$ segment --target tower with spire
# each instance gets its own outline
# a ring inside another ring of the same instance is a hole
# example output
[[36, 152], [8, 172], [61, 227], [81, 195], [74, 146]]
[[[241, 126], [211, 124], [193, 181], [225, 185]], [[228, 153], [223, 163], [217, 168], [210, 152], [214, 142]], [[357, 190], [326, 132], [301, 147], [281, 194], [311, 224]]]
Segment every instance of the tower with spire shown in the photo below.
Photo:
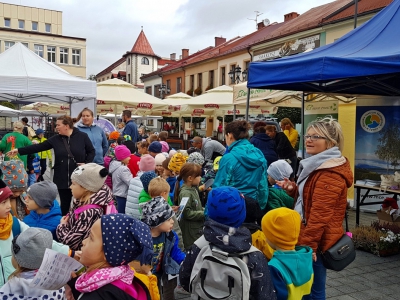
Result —
[[138, 37], [131, 50], [126, 52], [124, 56], [123, 56], [126, 60], [126, 81], [140, 88], [143, 88], [143, 84], [140, 79], [142, 75], [150, 73], [158, 69], [158, 60], [161, 58], [155, 54], [144, 32], [142, 27], [141, 31]]

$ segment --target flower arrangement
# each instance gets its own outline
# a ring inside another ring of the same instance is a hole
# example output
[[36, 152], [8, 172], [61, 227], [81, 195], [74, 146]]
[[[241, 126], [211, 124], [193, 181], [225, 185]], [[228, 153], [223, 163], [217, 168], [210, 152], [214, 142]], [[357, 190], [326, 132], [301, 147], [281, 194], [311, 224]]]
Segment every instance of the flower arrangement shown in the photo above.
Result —
[[196, 94], [197, 95], [201, 95], [202, 94], [202, 90], [200, 86], [198, 87], [194, 90], [195, 95]]
[[194, 92], [193, 88], [189, 89], [186, 93], [187, 95], [192, 96], [193, 96], [193, 92]]
[[371, 226], [361, 226], [356, 228], [352, 230], [353, 236], [353, 240], [356, 248], [372, 253], [379, 256], [387, 256], [397, 254], [400, 252], [400, 227], [396, 225], [385, 223], [383, 224], [376, 221], [372, 222]]

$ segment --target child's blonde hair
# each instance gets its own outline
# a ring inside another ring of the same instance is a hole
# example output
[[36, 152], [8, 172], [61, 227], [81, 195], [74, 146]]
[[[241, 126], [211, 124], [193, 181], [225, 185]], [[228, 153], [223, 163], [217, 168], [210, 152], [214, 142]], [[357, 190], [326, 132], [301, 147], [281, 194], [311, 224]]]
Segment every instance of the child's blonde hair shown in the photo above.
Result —
[[[80, 199], [78, 199], [82, 205], [85, 205], [90, 203], [90, 197], [95, 193], [88, 190], [86, 188]], [[84, 189], [83, 186], [82, 188]]]
[[168, 194], [170, 190], [170, 186], [166, 180], [160, 177], [158, 177], [151, 180], [148, 187], [148, 191], [151, 198], [153, 198], [161, 195], [161, 193], [167, 192]]
[[8, 280], [10, 280], [15, 277], [19, 277], [19, 275], [25, 272], [32, 271], [31, 269], [25, 268], [18, 265], [15, 271], [9, 275]]

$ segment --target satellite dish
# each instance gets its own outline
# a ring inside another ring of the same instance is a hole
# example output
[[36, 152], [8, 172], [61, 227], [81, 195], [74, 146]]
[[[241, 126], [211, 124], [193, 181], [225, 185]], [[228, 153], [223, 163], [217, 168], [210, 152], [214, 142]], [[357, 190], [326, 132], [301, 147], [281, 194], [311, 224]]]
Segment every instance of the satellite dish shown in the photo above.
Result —
[[270, 25], [270, 20], [268, 19], [264, 19], [263, 22], [264, 26], [266, 26]]

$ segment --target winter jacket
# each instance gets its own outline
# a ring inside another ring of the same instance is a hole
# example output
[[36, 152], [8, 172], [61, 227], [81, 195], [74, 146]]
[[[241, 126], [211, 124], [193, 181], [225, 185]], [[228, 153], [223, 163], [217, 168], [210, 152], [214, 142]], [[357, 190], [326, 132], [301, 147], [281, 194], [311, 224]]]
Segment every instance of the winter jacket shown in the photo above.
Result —
[[93, 162], [101, 165], [105, 164], [103, 158], [107, 152], [108, 148], [108, 142], [104, 130], [95, 124], [90, 125], [92, 126], [87, 126], [80, 123], [77, 127], [81, 132], [83, 132], [87, 134], [95, 150], [95, 156]]
[[137, 154], [131, 154], [131, 158], [129, 162], [128, 167], [131, 172], [133, 177], [137, 176], [137, 174], [139, 171], [139, 165], [138, 165], [140, 161], [140, 156]]
[[286, 135], [282, 132], [277, 132], [275, 138], [274, 138], [276, 145], [276, 151], [278, 155], [279, 159], [290, 159], [294, 157], [296, 157], [296, 151], [295, 151]]
[[184, 197], [190, 197], [183, 211], [182, 212], [182, 216], [180, 221], [180, 225], [182, 232], [183, 241], [185, 249], [189, 249], [193, 244], [202, 234], [202, 229], [204, 222], [204, 208], [202, 207], [198, 192], [195, 187], [188, 187], [187, 185], [183, 184], [179, 192], [179, 205]]
[[[29, 138], [22, 134], [23, 133], [15, 132], [11, 132], [5, 135], [4, 135], [2, 139], [1, 138], [0, 148], [0, 152], [6, 153], [11, 150], [12, 146], [12, 142], [7, 140], [11, 137], [15, 138], [15, 143], [14, 148], [19, 148], [28, 146], [32, 144]], [[27, 157], [26, 155], [19, 152], [17, 156], [24, 162], [24, 166], [26, 170], [27, 167]], [[6, 157], [5, 155], [4, 160], [5, 160], [7, 161], [11, 159], [7, 156]], [[36, 152], [32, 152], [28, 154], [32, 154]]]
[[254, 136], [250, 139], [250, 143], [254, 145], [256, 148], [260, 149], [264, 156], [267, 162], [267, 166], [271, 165], [271, 164], [277, 160], [278, 160], [278, 156], [275, 149], [276, 147], [275, 141], [269, 137], [266, 133], [260, 133], [253, 135]]
[[[235, 233], [231, 234], [230, 227], [216, 222], [212, 220], [205, 221], [204, 232], [204, 236], [207, 241], [221, 249], [223, 251], [230, 253], [239, 253], [249, 250], [251, 246], [251, 235], [248, 229], [243, 227], [238, 228]], [[252, 278], [249, 295], [251, 300], [262, 299], [274, 300], [276, 297], [273, 285], [268, 267], [268, 263], [265, 257], [261, 252], [257, 251], [258, 252], [253, 252], [248, 255], [247, 264], [251, 279]], [[179, 275], [180, 282], [185, 291], [189, 291], [191, 272], [196, 259], [201, 249], [194, 244], [187, 253], [184, 261], [181, 267]], [[228, 243], [226, 243], [226, 239], [221, 238], [229, 235]]]
[[310, 295], [314, 276], [313, 272], [312, 249], [308, 247], [296, 247], [294, 251], [275, 251], [272, 258], [268, 264], [270, 272], [278, 300], [296, 300], [301, 299], [306, 295]]
[[122, 136], [123, 135], [127, 135], [131, 136], [133, 144], [134, 142], [135, 144], [138, 140], [139, 135], [136, 123], [132, 120], [129, 120], [126, 124], [123, 130]]
[[[141, 207], [146, 203], [152, 199], [148, 193], [143, 189], [140, 194], [139, 197], [139, 206]], [[173, 204], [170, 197], [168, 197], [167, 201], [170, 206], [173, 206]]]
[[267, 211], [269, 211], [276, 208], [285, 207], [292, 209], [293, 209], [294, 205], [294, 199], [286, 193], [283, 189], [278, 186], [274, 185], [274, 186], [269, 188], [269, 192], [267, 206]]
[[[38, 154], [41, 160], [42, 159], [47, 159], [52, 160], [52, 157], [51, 150], [47, 150], [45, 151], [39, 152]], [[41, 143], [47, 140], [45, 137], [40, 138], [36, 136], [36, 137], [31, 140], [35, 140], [39, 142], [37, 143]]]
[[255, 147], [246, 139], [242, 139], [232, 143], [228, 148], [229, 152], [222, 157], [219, 164], [219, 169], [212, 187], [215, 188], [222, 186], [231, 186], [236, 188], [246, 196], [250, 197], [257, 200], [261, 208], [264, 209], [267, 203], [268, 197], [267, 170], [266, 161], [261, 151]]
[[[109, 170], [109, 165], [112, 159], [110, 156], [105, 156], [104, 159], [104, 167], [108, 169], [106, 170]], [[105, 183], [112, 191], [112, 177], [109, 175], [107, 175], [107, 177], [105, 181]]]
[[284, 134], [286, 135], [288, 139], [291, 144], [291, 145], [294, 149], [297, 143], [299, 134], [297, 130], [293, 128], [288, 129], [290, 130], [284, 130]]
[[25, 217], [23, 221], [30, 227], [36, 227], [46, 229], [52, 232], [53, 236], [53, 239], [57, 240], [56, 229], [59, 224], [62, 217], [61, 209], [57, 200], [55, 200], [49, 212], [45, 214], [39, 214], [35, 211], [30, 211], [30, 214]]
[[[0, 299], [35, 299], [39, 300], [50, 299], [64, 299], [65, 291], [63, 287], [58, 290], [46, 290], [36, 287], [29, 286], [37, 272], [34, 270], [32, 271], [26, 271], [13, 278], [6, 282], [0, 290]], [[10, 297], [5, 298], [6, 294]]]
[[175, 176], [170, 176], [172, 177], [167, 177], [166, 180], [167, 182], [170, 186], [170, 191], [169, 195], [171, 199], [174, 199], [174, 192], [176, 181], [177, 181], [177, 177]]
[[[4, 285], [8, 278], [15, 270], [11, 263], [12, 253], [11, 249], [12, 247], [12, 241], [14, 237], [12, 231], [9, 238], [5, 240], [0, 240], [0, 287]], [[52, 249], [63, 254], [68, 255], [69, 251], [69, 247], [65, 245], [53, 241]], [[22, 233], [30, 227], [23, 222], [19, 220], [20, 230]]]
[[162, 264], [163, 268], [163, 273], [173, 275], [179, 274], [180, 265], [185, 258], [185, 253], [180, 249], [178, 245], [179, 241], [178, 235], [173, 231], [169, 231], [171, 232], [166, 233], [166, 237], [164, 247], [164, 252]]
[[141, 218], [141, 211], [139, 208], [139, 196], [143, 189], [143, 186], [139, 176], [137, 176], [130, 180], [128, 190], [126, 205], [126, 209], [125, 213], [131, 216], [136, 219], [140, 220]]
[[[80, 250], [82, 246], [82, 241], [89, 236], [90, 229], [95, 222], [104, 214], [104, 208], [89, 208], [79, 213], [75, 213], [76, 209], [83, 206], [79, 200], [74, 198], [73, 202], [73, 206], [68, 214], [69, 218], [67, 224], [59, 224], [56, 230], [56, 234], [59, 241], [69, 246], [73, 250]], [[111, 190], [104, 184], [103, 187], [95, 194], [91, 195], [89, 202], [86, 204], [95, 204], [103, 207], [113, 202]]]
[[132, 174], [128, 168], [127, 166], [123, 165], [120, 161], [114, 160], [113, 159], [110, 163], [109, 168], [109, 172], [112, 178], [113, 195], [125, 198], [127, 197], [130, 180], [133, 178]]
[[[304, 216], [307, 226], [302, 223], [298, 243], [298, 245], [305, 245], [311, 247], [316, 252], [318, 248], [323, 252], [332, 247], [343, 235], [343, 221], [347, 205], [347, 190], [353, 183], [353, 176], [349, 161], [345, 157], [328, 160], [322, 164], [314, 171], [309, 175], [305, 183], [303, 193]], [[297, 200], [298, 192], [297, 187], [288, 195], [293, 195]]]
[[254, 223], [243, 223], [241, 226], [246, 228], [250, 231], [252, 239], [252, 245], [258, 249], [265, 255], [268, 260], [272, 257], [274, 251], [268, 244], [266, 240], [265, 234], [261, 230], [260, 226]]
[[[59, 189], [68, 189], [71, 184], [70, 178], [72, 173], [77, 167], [76, 163], [89, 163], [93, 161], [95, 155], [95, 151], [91, 142], [87, 134], [80, 131], [76, 128], [73, 128], [73, 131], [70, 137], [58, 134], [39, 144], [21, 148], [17, 151], [22, 155], [30, 154], [53, 149], [55, 155], [54, 172], [54, 176], [53, 180]], [[66, 140], [67, 144], [69, 144], [70, 150], [74, 157], [74, 160], [68, 156], [68, 152], [63, 140]]]
[[216, 156], [223, 156], [226, 150], [224, 146], [219, 142], [211, 139], [212, 138], [202, 138], [202, 147], [200, 152], [204, 157], [206, 162], [207, 161], [213, 162], [213, 161]]

